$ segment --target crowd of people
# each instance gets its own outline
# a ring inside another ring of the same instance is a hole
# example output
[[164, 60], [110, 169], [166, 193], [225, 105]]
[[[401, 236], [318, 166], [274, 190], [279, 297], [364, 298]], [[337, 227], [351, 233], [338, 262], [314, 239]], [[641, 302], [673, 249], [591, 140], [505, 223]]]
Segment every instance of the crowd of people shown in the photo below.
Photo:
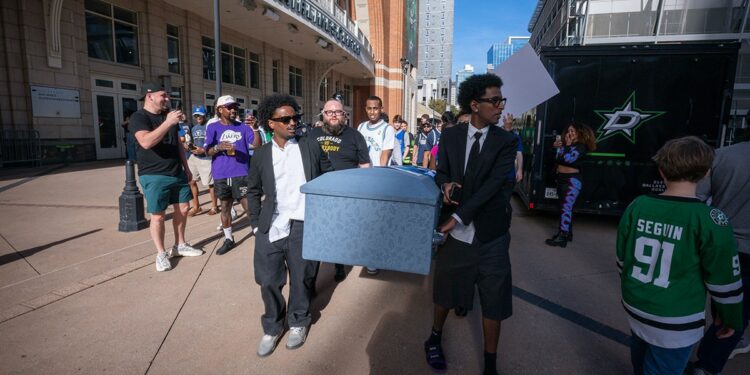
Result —
[[[197, 182], [209, 189], [210, 215], [219, 214], [224, 241], [215, 254], [224, 255], [236, 245], [232, 229], [235, 203], [241, 204], [255, 237], [253, 260], [254, 272], [264, 305], [261, 323], [264, 333], [256, 348], [260, 357], [272, 354], [288, 326], [287, 349], [303, 346], [311, 323], [310, 302], [314, 295], [319, 263], [301, 258], [306, 204], [300, 186], [326, 172], [356, 168], [410, 165], [433, 169], [443, 202], [437, 230], [447, 236], [436, 255], [433, 282], [434, 317], [424, 347], [427, 364], [436, 371], [449, 368], [443, 346], [443, 329], [450, 310], [463, 317], [472, 307], [476, 289], [481, 307], [485, 374], [496, 374], [497, 351], [502, 321], [512, 316], [512, 283], [509, 250], [512, 211], [510, 201], [515, 184], [523, 178], [523, 155], [520, 137], [513, 131], [513, 116], [501, 116], [507, 99], [502, 95], [502, 80], [492, 73], [471, 76], [461, 84], [457, 98], [462, 111], [456, 116], [448, 111], [439, 118], [419, 117], [417, 134], [410, 134], [407, 120], [398, 114], [389, 119], [378, 96], [369, 96], [363, 104], [368, 119], [354, 127], [339, 97], [326, 101], [314, 127], [301, 123], [301, 106], [290, 95], [278, 94], [264, 98], [256, 110], [247, 110], [244, 120], [239, 118], [239, 104], [231, 95], [220, 96], [215, 103], [216, 116], [209, 120], [205, 108], [196, 105], [192, 110], [193, 125], [180, 132], [186, 116], [180, 110], [170, 110], [168, 95], [160, 85], [144, 84], [143, 108], [130, 116], [129, 128], [135, 138], [139, 180], [151, 215], [150, 231], [156, 250], [156, 271], [171, 270], [170, 257], [204, 254], [185, 241], [186, 218], [202, 213]], [[750, 259], [750, 172], [738, 170], [750, 142], [715, 151], [699, 139], [689, 137], [670, 141], [653, 157], [668, 189], [661, 195], [636, 198], [623, 216], [618, 231], [616, 255], [622, 281], [622, 300], [632, 331], [631, 357], [635, 374], [681, 374], [687, 367], [695, 374], [718, 374], [731, 356], [750, 351], [743, 334], [750, 308], [742, 296], [748, 291]], [[560, 211], [558, 231], [546, 244], [564, 248], [572, 239], [572, 210], [581, 187], [581, 159], [596, 147], [592, 130], [574, 122], [555, 143]], [[172, 204], [175, 245], [165, 249], [165, 210]], [[704, 336], [706, 290], [712, 298], [713, 322]], [[336, 264], [334, 278], [337, 283], [347, 278], [344, 266]], [[694, 345], [700, 341], [697, 363], [687, 364]], [[290, 290], [288, 300], [281, 293], [288, 281]], [[365, 266], [367, 272], [375, 276], [380, 270]], [[712, 198], [713, 208], [703, 202]]]

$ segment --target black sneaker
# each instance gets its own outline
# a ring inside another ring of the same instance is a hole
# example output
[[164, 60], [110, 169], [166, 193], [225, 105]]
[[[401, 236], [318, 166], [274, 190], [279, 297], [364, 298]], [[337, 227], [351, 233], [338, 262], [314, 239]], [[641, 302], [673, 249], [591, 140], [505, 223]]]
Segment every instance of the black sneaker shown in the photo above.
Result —
[[346, 279], [347, 275], [345, 271], [344, 265], [340, 264], [335, 264], [335, 268], [334, 281], [338, 283], [341, 282]]
[[226, 253], [231, 250], [234, 246], [234, 241], [230, 239], [225, 239], [224, 243], [223, 244], [220, 248], [216, 250], [216, 254], [218, 255], [222, 255]]

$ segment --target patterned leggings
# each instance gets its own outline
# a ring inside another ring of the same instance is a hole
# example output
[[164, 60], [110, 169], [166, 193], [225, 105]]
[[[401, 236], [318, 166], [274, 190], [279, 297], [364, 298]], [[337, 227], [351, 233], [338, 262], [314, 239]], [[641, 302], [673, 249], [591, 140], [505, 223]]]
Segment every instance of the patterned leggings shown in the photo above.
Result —
[[557, 189], [561, 212], [560, 217], [559, 227], [562, 232], [572, 232], [572, 222], [573, 208], [582, 188], [582, 185], [580, 173], [558, 173], [557, 178]]

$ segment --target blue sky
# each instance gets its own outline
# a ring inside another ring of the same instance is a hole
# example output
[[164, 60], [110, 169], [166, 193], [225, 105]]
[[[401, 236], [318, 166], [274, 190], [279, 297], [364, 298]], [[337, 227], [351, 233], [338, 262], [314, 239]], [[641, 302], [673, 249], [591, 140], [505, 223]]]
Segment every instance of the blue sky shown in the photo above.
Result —
[[465, 64], [475, 65], [475, 72], [484, 73], [486, 69], [486, 54], [492, 43], [505, 41], [508, 36], [528, 36], [527, 26], [538, 0], [454, 0], [454, 22], [452, 76], [455, 80], [455, 73], [463, 68]]

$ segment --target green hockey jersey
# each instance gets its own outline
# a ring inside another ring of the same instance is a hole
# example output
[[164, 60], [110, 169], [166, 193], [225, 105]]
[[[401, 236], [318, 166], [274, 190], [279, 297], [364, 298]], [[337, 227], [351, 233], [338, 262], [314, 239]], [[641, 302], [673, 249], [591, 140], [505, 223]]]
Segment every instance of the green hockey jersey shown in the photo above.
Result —
[[663, 348], [681, 348], [694, 344], [702, 338], [705, 324], [705, 309], [706, 289], [709, 293], [724, 324], [737, 330], [742, 329], [741, 320], [742, 286], [739, 260], [734, 237], [726, 215], [721, 211], [706, 205], [697, 199], [663, 196], [642, 196], [633, 201], [624, 213], [619, 225], [617, 241], [617, 264], [621, 274], [622, 303], [627, 313], [632, 331], [646, 342]]

